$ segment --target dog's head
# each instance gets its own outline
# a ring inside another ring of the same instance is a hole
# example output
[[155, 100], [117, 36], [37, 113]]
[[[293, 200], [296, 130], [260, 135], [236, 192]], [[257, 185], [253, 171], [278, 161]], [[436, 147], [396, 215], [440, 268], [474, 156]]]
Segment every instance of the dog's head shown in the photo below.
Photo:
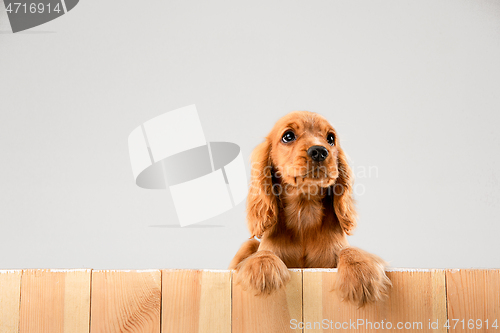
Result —
[[336, 132], [326, 119], [319, 115], [311, 112], [303, 111], [299, 112], [293, 112], [280, 119], [276, 124], [267, 139], [271, 143], [270, 156], [270, 161], [276, 176], [281, 178], [283, 185], [299, 187], [304, 191], [314, 192], [318, 190], [317, 187], [327, 187], [333, 185], [339, 174], [337, 160], [339, 149], [336, 144]]
[[250, 192], [248, 198], [248, 223], [252, 235], [260, 237], [267, 229], [277, 221], [278, 215], [278, 198], [291, 189], [293, 193], [301, 193], [307, 196], [315, 196], [327, 189], [330, 193], [337, 217], [344, 231], [349, 235], [356, 225], [352, 189], [353, 177], [345, 155], [339, 144], [338, 136], [335, 130], [325, 118], [318, 114], [305, 111], [296, 111], [285, 116], [278, 121], [264, 141], [254, 151], [252, 157], [252, 180]]

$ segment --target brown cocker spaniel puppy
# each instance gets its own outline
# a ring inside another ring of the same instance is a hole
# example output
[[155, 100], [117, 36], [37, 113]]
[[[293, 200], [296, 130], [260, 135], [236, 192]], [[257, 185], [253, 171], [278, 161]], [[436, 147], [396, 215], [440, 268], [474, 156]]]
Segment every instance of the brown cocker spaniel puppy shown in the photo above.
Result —
[[[236, 270], [236, 282], [242, 285], [244, 289], [252, 289], [257, 294], [267, 294], [284, 286], [290, 278], [287, 268], [339, 268], [335, 288], [342, 298], [360, 306], [383, 299], [387, 294], [391, 284], [384, 271], [385, 263], [379, 257], [349, 245], [345, 235], [351, 235], [356, 225], [356, 214], [353, 197], [353, 176], [345, 155], [339, 144], [337, 133], [325, 118], [313, 112], [300, 111], [289, 114], [279, 120], [265, 140], [254, 151], [252, 157], [251, 186], [247, 201], [248, 225], [252, 238], [244, 243], [228, 267]], [[260, 238], [260, 242], [252, 237]]]

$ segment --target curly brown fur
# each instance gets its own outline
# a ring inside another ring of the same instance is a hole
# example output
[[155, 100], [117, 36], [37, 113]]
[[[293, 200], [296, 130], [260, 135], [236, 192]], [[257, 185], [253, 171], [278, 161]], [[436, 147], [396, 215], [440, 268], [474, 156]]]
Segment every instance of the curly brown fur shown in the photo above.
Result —
[[250, 239], [244, 243], [240, 248], [232, 260], [229, 266], [229, 269], [235, 269], [237, 265], [249, 256], [257, 251], [259, 247], [260, 242], [258, 240], [254, 239]]
[[338, 291], [340, 296], [343, 300], [352, 302], [360, 307], [375, 301], [386, 298], [388, 295], [391, 284], [384, 271], [385, 263], [382, 259], [374, 255], [353, 247], [349, 247], [342, 249], [339, 255], [338, 272], [334, 289]]
[[270, 251], [265, 251], [261, 250], [243, 260], [242, 262], [237, 265], [236, 269], [238, 272], [237, 279], [237, 283], [241, 285], [245, 291], [246, 290], [251, 289], [255, 295], [268, 295], [272, 292], [284, 286], [290, 279], [290, 274], [285, 264], [275, 254]]
[[287, 268], [339, 268], [335, 287], [343, 298], [360, 306], [383, 299], [388, 293], [390, 282], [384, 271], [385, 263], [376, 256], [349, 246], [346, 235], [351, 235], [356, 226], [356, 212], [353, 196], [353, 176], [345, 154], [340, 145], [336, 131], [325, 118], [315, 113], [304, 111], [297, 111], [289, 114], [279, 120], [262, 143], [256, 147], [252, 155], [251, 186], [247, 200], [247, 220], [251, 238], [258, 237], [262, 241], [250, 240], [244, 243], [230, 264], [230, 268], [236, 271], [235, 280], [246, 288], [251, 288], [258, 294], [266, 294], [282, 287], [290, 278]]

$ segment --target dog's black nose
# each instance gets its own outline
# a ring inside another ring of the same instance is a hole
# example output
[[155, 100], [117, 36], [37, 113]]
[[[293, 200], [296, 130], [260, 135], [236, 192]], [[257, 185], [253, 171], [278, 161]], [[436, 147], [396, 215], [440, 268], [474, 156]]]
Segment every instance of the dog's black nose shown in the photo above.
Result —
[[319, 162], [323, 161], [327, 158], [328, 154], [328, 150], [325, 147], [316, 145], [311, 147], [307, 150], [307, 153], [314, 161]]

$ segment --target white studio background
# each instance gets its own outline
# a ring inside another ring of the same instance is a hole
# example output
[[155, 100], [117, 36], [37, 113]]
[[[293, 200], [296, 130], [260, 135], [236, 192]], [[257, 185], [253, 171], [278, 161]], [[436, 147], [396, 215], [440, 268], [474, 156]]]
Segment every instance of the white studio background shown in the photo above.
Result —
[[56, 20], [19, 34], [8, 33], [5, 12], [0, 15], [0, 184], [0, 268], [94, 268], [98, 269], [143, 268], [225, 268], [246, 237], [245, 204], [193, 227], [179, 228], [169, 191], [142, 190], [133, 183], [126, 138], [135, 127], [159, 114], [193, 103], [197, 106], [207, 140], [234, 142], [242, 147], [248, 174], [250, 153], [280, 117], [292, 110], [309, 110], [323, 114], [335, 126], [357, 176], [360, 223], [350, 243], [382, 256], [394, 267], [446, 268], [451, 267], [500, 267], [500, 150], [500, 1], [250, 1], [170, 1], [141, 3], [136, 1], [82, 0], [72, 11]]

